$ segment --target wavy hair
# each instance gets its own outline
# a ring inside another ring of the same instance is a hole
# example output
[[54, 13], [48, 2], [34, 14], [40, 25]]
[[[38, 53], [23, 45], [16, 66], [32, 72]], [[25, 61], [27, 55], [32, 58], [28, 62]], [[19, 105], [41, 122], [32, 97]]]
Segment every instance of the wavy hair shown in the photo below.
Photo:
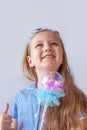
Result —
[[[84, 93], [75, 85], [72, 74], [71, 75], [70, 69], [68, 65], [67, 56], [65, 51], [63, 42], [58, 31], [53, 30], [49, 29], [42, 29], [44, 30], [39, 30], [33, 34], [33, 36], [29, 39], [31, 40], [36, 34], [42, 31], [50, 31], [52, 32], [60, 39], [63, 52], [63, 61], [59, 68], [58, 72], [63, 75], [64, 81], [64, 85], [63, 89], [65, 93], [66, 94], [64, 98], [60, 98], [60, 101], [61, 103], [59, 107], [55, 106], [53, 107], [49, 107], [47, 108], [45, 122], [43, 130], [71, 130], [69, 129], [74, 128], [76, 130], [81, 129], [81, 126], [79, 116], [79, 115], [81, 111], [86, 118], [87, 114], [87, 99]], [[30, 80], [38, 82], [37, 81], [37, 75], [35, 71], [35, 68], [31, 68], [28, 63], [27, 58], [28, 55], [30, 55], [30, 41], [27, 44], [24, 54], [22, 68], [23, 66], [23, 71], [26, 77]]]

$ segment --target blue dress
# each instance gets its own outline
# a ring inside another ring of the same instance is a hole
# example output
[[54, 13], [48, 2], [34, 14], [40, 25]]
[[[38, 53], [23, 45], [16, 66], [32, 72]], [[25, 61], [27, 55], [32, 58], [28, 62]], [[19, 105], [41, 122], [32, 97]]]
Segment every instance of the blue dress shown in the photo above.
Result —
[[[36, 87], [36, 83], [34, 82], [32, 82], [28, 85], [30, 86], [18, 92], [15, 96], [11, 104], [10, 105], [8, 113], [9, 114], [14, 118], [17, 119], [18, 123], [18, 127], [17, 130], [36, 130], [38, 129], [39, 117], [40, 116], [39, 113], [41, 113], [40, 110], [40, 106], [37, 94], [38, 90]], [[81, 112], [80, 115], [80, 119], [83, 118], [83, 114]]]

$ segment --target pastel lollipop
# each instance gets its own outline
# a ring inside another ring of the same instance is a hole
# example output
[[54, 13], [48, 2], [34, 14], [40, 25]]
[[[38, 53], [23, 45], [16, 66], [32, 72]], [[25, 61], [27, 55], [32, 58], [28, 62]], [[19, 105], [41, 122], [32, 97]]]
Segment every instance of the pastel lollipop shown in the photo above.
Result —
[[41, 105], [45, 105], [50, 106], [58, 105], [61, 103], [57, 100], [61, 97], [65, 97], [63, 96], [65, 95], [62, 89], [63, 85], [64, 85], [64, 81], [62, 75], [59, 73], [55, 71], [51, 71], [53, 72], [49, 72], [44, 75], [42, 79], [42, 86], [39, 88], [38, 92], [39, 100]]
[[39, 119], [38, 130], [43, 130], [45, 119], [45, 114], [48, 106], [52, 107], [56, 105], [59, 106], [60, 104], [59, 100], [57, 100], [61, 97], [64, 97], [65, 95], [62, 89], [63, 85], [64, 85], [64, 81], [62, 75], [55, 71], [51, 71], [53, 72], [49, 72], [44, 75], [42, 79], [42, 85], [38, 90], [38, 96], [41, 107], [42, 108], [43, 106], [43, 111], [41, 108], [40, 112], [41, 110], [40, 114], [41, 113], [39, 117]]
[[53, 71], [54, 72], [49, 72], [44, 75], [42, 79], [42, 85], [45, 89], [49, 90], [58, 91], [59, 88], [63, 88], [62, 87], [64, 83], [63, 82], [63, 78], [61, 74], [57, 72]]

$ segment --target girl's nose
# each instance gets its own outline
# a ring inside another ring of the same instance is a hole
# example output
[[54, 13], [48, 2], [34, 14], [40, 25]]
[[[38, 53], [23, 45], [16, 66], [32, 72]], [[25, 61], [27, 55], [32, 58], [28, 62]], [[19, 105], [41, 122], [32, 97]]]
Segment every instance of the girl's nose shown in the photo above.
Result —
[[44, 47], [44, 51], [51, 51], [51, 46], [48, 44], [47, 43]]

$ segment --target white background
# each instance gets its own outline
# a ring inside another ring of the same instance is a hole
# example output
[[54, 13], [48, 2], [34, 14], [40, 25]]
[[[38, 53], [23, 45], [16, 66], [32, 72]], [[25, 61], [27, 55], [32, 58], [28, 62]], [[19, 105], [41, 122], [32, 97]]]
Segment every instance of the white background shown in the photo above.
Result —
[[65, 47], [67, 54], [68, 59], [71, 70], [74, 76], [75, 81], [79, 88], [83, 90], [86, 95], [87, 93], [87, 0], [0, 0], [0, 111], [2, 110], [6, 102], [10, 102], [11, 100], [14, 96], [17, 91], [28, 86], [29, 81], [23, 76], [21, 67], [21, 63], [24, 49], [29, 36], [33, 29], [40, 27], [46, 27], [58, 30], [59, 31], [64, 42]]

